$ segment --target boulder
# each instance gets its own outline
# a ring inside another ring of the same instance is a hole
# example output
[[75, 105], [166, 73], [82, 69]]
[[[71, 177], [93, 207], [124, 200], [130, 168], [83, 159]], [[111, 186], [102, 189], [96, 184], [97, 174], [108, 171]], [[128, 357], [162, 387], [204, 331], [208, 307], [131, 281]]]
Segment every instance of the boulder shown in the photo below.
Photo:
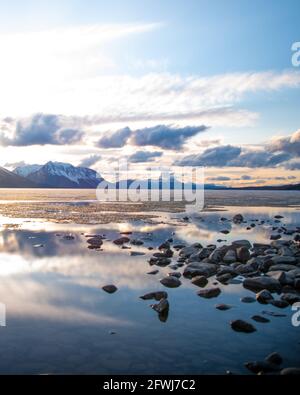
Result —
[[259, 276], [261, 277], [247, 278], [244, 280], [243, 285], [246, 289], [249, 289], [255, 292], [260, 291], [265, 289], [271, 292], [280, 292], [281, 289], [281, 285], [279, 281], [270, 277], [266, 276]]
[[267, 304], [273, 299], [274, 299], [270, 291], [266, 290], [262, 290], [256, 294], [256, 299], [259, 303], [263, 304]]
[[162, 299], [167, 299], [168, 297], [168, 296], [167, 292], [163, 291], [157, 291], [149, 293], [139, 297], [144, 300], [149, 300], [154, 299], [158, 301], [160, 301]]
[[219, 296], [219, 295], [221, 292], [220, 288], [216, 287], [212, 287], [214, 288], [208, 288], [198, 291], [198, 293], [197, 293], [200, 297], [207, 298], [211, 298]]
[[223, 262], [224, 262], [228, 264], [235, 262], [237, 259], [235, 250], [233, 250], [229, 249], [226, 253], [223, 258]]
[[197, 276], [202, 275], [206, 277], [209, 277], [217, 273], [217, 265], [210, 263], [191, 262], [193, 263], [188, 264], [185, 269], [183, 273], [184, 276], [190, 278]]
[[169, 276], [160, 280], [160, 283], [165, 286], [171, 288], [176, 288], [180, 286], [181, 284], [181, 282], [177, 277]]
[[250, 249], [251, 247], [251, 243], [247, 240], [237, 240], [232, 242], [232, 245], [237, 248], [242, 247], [246, 247], [244, 248]]
[[208, 281], [206, 277], [204, 276], [196, 276], [192, 278], [191, 283], [199, 287], [203, 287], [207, 285]]
[[250, 258], [250, 253], [247, 247], [241, 246], [243, 247], [239, 247], [236, 252], [238, 261], [243, 262], [241, 263], [246, 263]]
[[238, 320], [231, 321], [231, 323], [230, 324], [232, 329], [238, 332], [251, 333], [255, 331], [256, 331], [256, 329], [252, 324], [247, 322], [243, 320], [238, 319]]

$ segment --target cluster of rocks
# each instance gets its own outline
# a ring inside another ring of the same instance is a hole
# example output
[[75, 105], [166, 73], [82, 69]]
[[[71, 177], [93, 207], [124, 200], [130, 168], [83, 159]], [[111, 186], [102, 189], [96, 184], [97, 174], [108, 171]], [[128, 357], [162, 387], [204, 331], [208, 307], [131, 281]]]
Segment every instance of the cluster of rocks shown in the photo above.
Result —
[[300, 368], [290, 367], [286, 368], [282, 368], [283, 359], [279, 353], [273, 352], [267, 356], [264, 360], [260, 361], [246, 362], [245, 365], [246, 368], [253, 373], [260, 375], [265, 374], [269, 374], [292, 375], [300, 375]]

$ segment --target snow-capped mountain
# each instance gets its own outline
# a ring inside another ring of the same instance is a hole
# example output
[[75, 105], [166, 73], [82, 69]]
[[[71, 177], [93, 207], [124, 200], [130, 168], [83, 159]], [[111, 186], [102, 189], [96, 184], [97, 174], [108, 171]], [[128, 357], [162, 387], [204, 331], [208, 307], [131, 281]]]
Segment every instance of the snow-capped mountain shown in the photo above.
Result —
[[35, 172], [39, 170], [42, 166], [43, 165], [31, 164], [33, 165], [28, 165], [20, 166], [16, 168], [15, 168], [13, 172], [18, 175], [24, 177], [28, 177], [30, 174]]
[[38, 186], [35, 183], [28, 179], [20, 176], [12, 172], [11, 172], [4, 168], [0, 167], [0, 188], [34, 188]]
[[68, 163], [52, 162], [51, 161], [43, 165], [27, 165], [15, 169], [16, 174], [26, 174], [26, 178], [37, 183], [42, 187], [61, 188], [96, 188], [99, 183], [102, 179], [100, 175], [95, 171], [91, 169], [82, 167], [76, 167]]

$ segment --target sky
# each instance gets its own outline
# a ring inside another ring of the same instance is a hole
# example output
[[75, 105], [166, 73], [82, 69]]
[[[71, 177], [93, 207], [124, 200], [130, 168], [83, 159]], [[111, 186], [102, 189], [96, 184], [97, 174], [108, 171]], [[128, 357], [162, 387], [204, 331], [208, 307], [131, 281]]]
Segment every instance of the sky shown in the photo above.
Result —
[[11, 170], [18, 165], [43, 163], [52, 160], [90, 167], [102, 173], [120, 159], [127, 159], [132, 167], [142, 169], [151, 166], [205, 166], [206, 182], [233, 186], [279, 184], [300, 182], [300, 2], [296, 0], [256, 0], [252, 1], [240, 0], [132, 1], [70, 0], [59, 1], [29, 0], [0, 1], [0, 165]]

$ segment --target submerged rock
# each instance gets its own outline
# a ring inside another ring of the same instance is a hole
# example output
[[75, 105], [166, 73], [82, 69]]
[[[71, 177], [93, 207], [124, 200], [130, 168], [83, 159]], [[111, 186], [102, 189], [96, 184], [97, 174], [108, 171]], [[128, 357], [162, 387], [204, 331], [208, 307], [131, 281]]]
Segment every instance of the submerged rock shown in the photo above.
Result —
[[278, 365], [282, 364], [283, 360], [283, 359], [279, 353], [275, 352], [274, 352], [270, 354], [265, 358], [265, 361], [270, 363], [273, 364]]
[[238, 332], [251, 333], [255, 331], [256, 331], [256, 329], [252, 324], [247, 322], [243, 320], [238, 320], [240, 319], [236, 320], [235, 320], [230, 323], [232, 329]]
[[269, 323], [270, 321], [270, 320], [266, 318], [259, 315], [255, 315], [251, 317], [254, 321], [261, 323]]
[[147, 274], [151, 275], [155, 275], [160, 272], [159, 271], [159, 270], [154, 270], [147, 273]]
[[158, 301], [160, 301], [162, 299], [167, 299], [168, 297], [168, 296], [167, 292], [163, 291], [155, 291], [146, 294], [142, 296], [139, 297], [144, 300], [149, 300], [154, 299]]
[[214, 306], [216, 307], [215, 308], [219, 310], [224, 311], [228, 310], [232, 308], [233, 307], [227, 304], [218, 304]]
[[160, 300], [158, 304], [154, 304], [150, 307], [159, 313], [162, 313], [169, 310], [169, 303], [167, 299], [164, 298]]
[[233, 219], [232, 219], [235, 224], [239, 224], [243, 222], [244, 221], [244, 217], [240, 214], [235, 214], [237, 215], [234, 215]]
[[122, 245], [129, 242], [130, 240], [129, 238], [124, 236], [125, 237], [121, 237], [113, 241], [114, 244], [118, 245]]
[[281, 370], [280, 374], [283, 375], [295, 375], [299, 376], [300, 374], [300, 368], [292, 367], [288, 368], [286, 368], [282, 370]]
[[255, 298], [248, 296], [244, 296], [246, 297], [242, 297], [241, 300], [240, 298], [241, 302], [246, 303], [253, 303], [257, 300]]
[[114, 293], [119, 289], [114, 285], [106, 285], [101, 288], [106, 292], [110, 294]]

